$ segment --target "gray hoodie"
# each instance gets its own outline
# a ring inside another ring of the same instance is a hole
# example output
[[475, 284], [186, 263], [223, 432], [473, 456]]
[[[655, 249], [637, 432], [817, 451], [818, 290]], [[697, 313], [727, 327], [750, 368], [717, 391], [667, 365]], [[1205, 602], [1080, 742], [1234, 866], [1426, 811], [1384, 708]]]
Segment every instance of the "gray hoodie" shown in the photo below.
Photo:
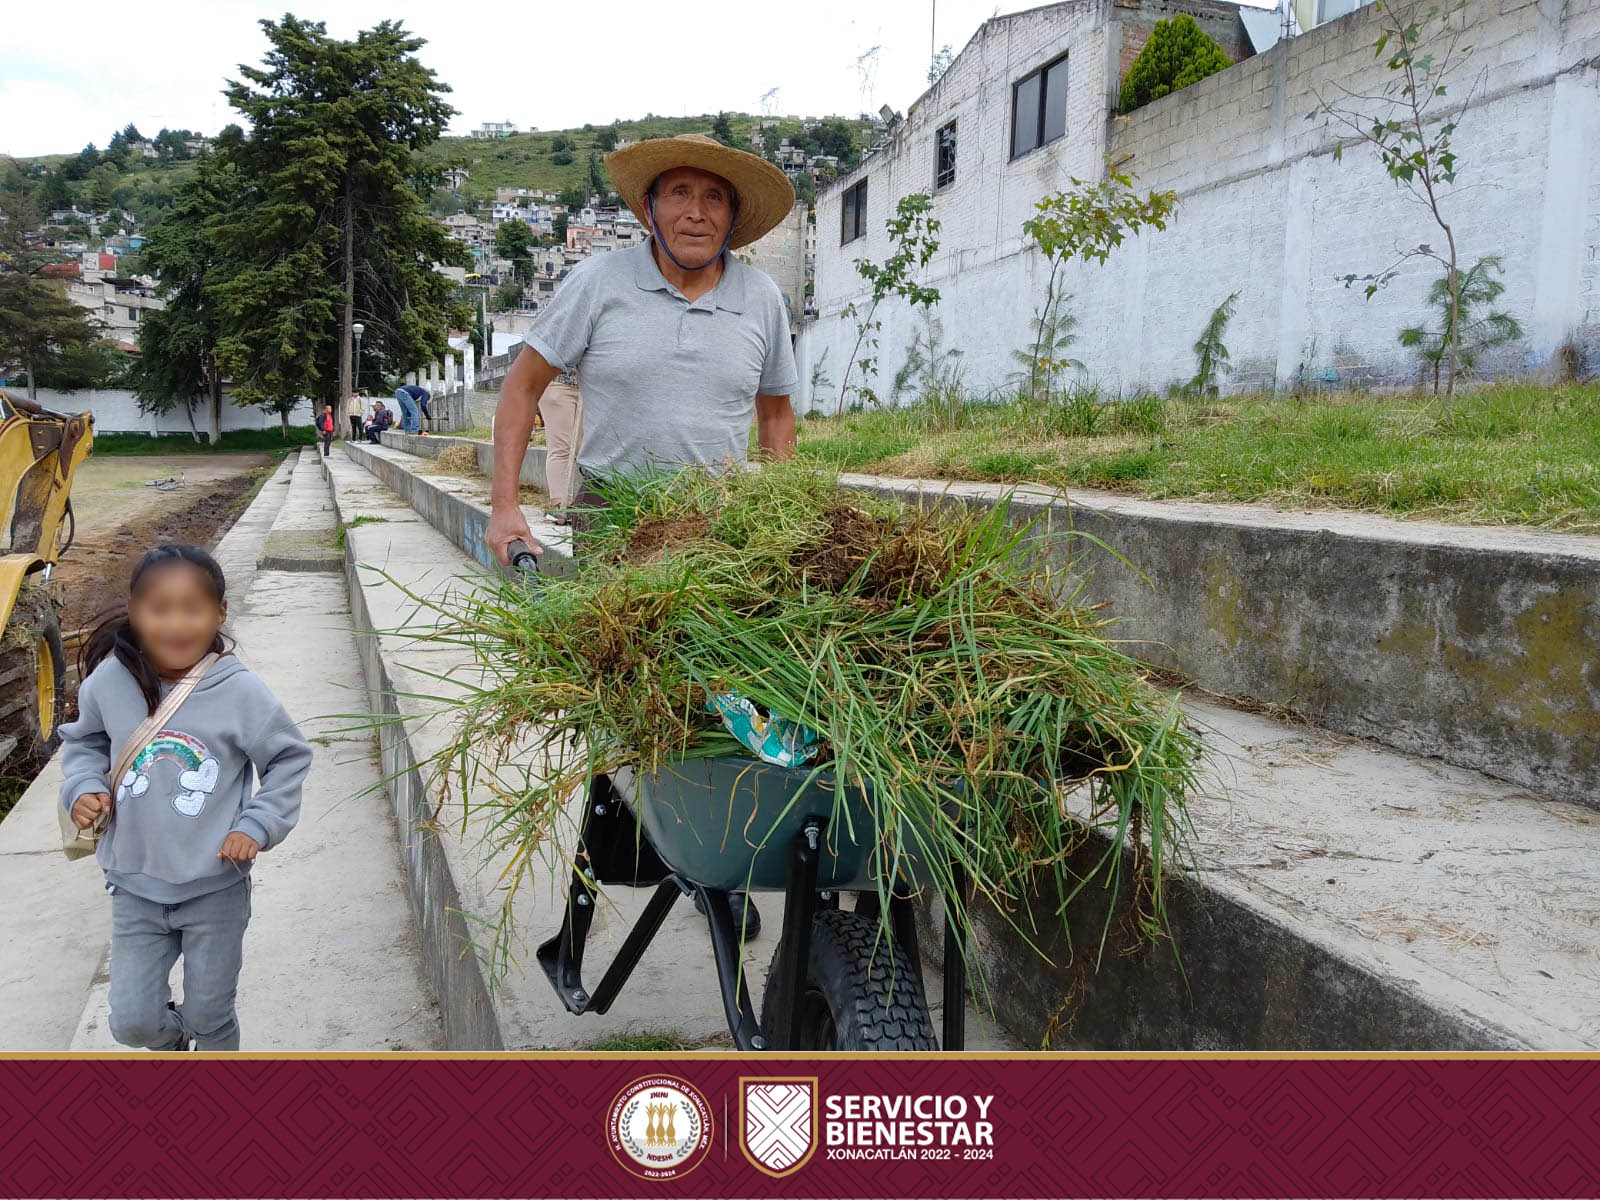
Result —
[[[157, 903], [178, 903], [235, 883], [251, 864], [221, 860], [216, 856], [228, 832], [245, 832], [265, 850], [277, 845], [295, 825], [312, 750], [282, 706], [258, 678], [232, 655], [220, 658], [116, 785], [113, 821], [98, 843], [97, 858], [110, 884]], [[79, 719], [62, 726], [63, 806], [69, 809], [82, 793], [114, 792], [107, 777], [125, 740], [148, 717], [148, 706], [134, 678], [113, 655], [103, 660], [78, 688]], [[261, 785], [252, 793], [256, 773]]]

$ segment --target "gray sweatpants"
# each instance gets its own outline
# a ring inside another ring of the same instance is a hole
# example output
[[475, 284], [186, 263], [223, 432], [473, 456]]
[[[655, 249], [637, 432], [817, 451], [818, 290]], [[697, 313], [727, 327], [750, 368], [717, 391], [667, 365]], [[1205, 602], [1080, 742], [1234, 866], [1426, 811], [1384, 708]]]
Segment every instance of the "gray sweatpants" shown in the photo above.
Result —
[[[120, 1044], [157, 1050], [175, 1050], [191, 1039], [196, 1050], [237, 1050], [241, 1042], [235, 1000], [242, 959], [243, 937], [252, 912], [249, 876], [237, 883], [179, 904], [159, 904], [118, 889], [112, 895], [113, 914], [110, 965], [110, 1031]], [[177, 1009], [168, 1008], [170, 971], [181, 953], [184, 961], [183, 1002]]]

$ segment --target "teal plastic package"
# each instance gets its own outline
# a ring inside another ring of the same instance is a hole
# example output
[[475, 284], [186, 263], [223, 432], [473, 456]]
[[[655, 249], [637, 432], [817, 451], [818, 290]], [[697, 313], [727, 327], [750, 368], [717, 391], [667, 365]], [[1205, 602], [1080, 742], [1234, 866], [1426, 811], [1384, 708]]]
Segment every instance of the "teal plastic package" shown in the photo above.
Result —
[[776, 713], [765, 715], [750, 701], [733, 693], [714, 695], [708, 702], [708, 709], [721, 715], [725, 727], [756, 756], [770, 764], [786, 767], [798, 766], [810, 761], [818, 753], [818, 735], [814, 730], [787, 719]]

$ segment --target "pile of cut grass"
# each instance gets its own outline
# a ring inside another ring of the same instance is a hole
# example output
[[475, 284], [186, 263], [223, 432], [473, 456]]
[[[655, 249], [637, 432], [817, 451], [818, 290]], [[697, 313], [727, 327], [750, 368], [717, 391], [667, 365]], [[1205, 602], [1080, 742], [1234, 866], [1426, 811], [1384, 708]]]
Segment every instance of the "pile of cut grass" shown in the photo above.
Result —
[[[913, 856], [933, 867], [933, 885], [948, 894], [959, 868], [978, 897], [1018, 921], [1023, 896], [1050, 878], [1063, 921], [1072, 898], [1093, 880], [1124, 893], [1143, 932], [1157, 938], [1165, 931], [1162, 883], [1186, 829], [1183, 803], [1194, 784], [1198, 746], [1172, 701], [1146, 682], [1138, 665], [1107, 639], [1103, 618], [1062, 594], [1042, 555], [1026, 553], [1001, 508], [914, 510], [839, 488], [836, 478], [792, 464], [721, 475], [693, 469], [615, 485], [577, 578], [547, 582], [537, 596], [515, 581], [465, 599], [425, 601], [440, 619], [432, 639], [470, 646], [482, 673], [460, 700], [456, 735], [437, 757], [461, 798], [487, 794], [492, 841], [511, 856], [494, 961], [509, 965], [511, 900], [541, 851], [550, 851], [568, 799], [595, 774], [745, 752], [707, 709], [708, 697], [730, 691], [819, 731], [824, 750], [812, 771], [796, 771], [796, 792], [824, 774], [868, 799], [886, 862]], [[1067, 864], [1091, 824], [1108, 836], [1094, 868], [1076, 876]], [[1132, 849], [1137, 878], [1124, 878], [1122, 850]]]

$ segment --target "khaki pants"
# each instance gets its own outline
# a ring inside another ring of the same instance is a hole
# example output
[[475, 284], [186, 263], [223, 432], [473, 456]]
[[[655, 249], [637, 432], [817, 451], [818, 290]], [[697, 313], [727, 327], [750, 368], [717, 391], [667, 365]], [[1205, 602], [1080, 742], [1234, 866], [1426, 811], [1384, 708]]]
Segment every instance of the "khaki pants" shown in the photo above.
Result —
[[577, 479], [575, 460], [581, 438], [581, 402], [578, 389], [553, 380], [546, 388], [539, 401], [539, 411], [544, 423], [547, 452], [546, 469], [548, 489], [554, 507], [563, 508], [571, 504], [575, 498]]

